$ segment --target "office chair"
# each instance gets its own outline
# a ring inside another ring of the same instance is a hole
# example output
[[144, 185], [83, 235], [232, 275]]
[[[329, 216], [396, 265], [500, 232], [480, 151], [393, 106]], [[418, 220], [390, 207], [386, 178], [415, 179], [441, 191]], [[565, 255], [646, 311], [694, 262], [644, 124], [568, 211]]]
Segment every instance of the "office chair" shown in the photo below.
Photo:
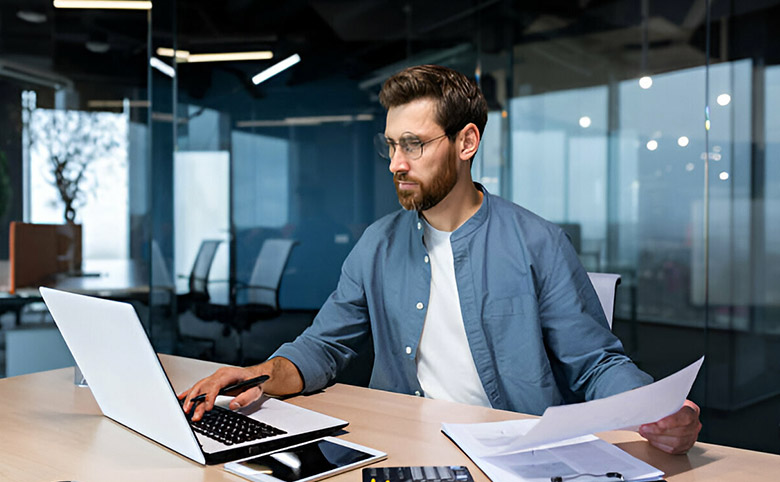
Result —
[[237, 305], [220, 305], [208, 303], [196, 303], [194, 311], [198, 317], [206, 321], [215, 321], [224, 325], [223, 335], [227, 336], [234, 329], [238, 335], [238, 358], [240, 363], [243, 359], [243, 343], [241, 334], [249, 329], [254, 322], [276, 318], [282, 313], [279, 308], [278, 297], [283, 273], [289, 259], [292, 249], [298, 242], [290, 239], [277, 239], [273, 238], [265, 240], [256, 261], [248, 283], [236, 283], [234, 290], [234, 299], [247, 301]]
[[621, 276], [617, 274], [589, 272], [587, 273], [599, 299], [601, 305], [607, 320], [610, 330], [612, 327], [617, 285], [620, 284]]
[[222, 240], [203, 240], [201, 243], [188, 279], [188, 293], [177, 296], [177, 310], [179, 314], [191, 309], [197, 304], [202, 303], [207, 303], [210, 299], [208, 288], [208, 277], [215, 255]]

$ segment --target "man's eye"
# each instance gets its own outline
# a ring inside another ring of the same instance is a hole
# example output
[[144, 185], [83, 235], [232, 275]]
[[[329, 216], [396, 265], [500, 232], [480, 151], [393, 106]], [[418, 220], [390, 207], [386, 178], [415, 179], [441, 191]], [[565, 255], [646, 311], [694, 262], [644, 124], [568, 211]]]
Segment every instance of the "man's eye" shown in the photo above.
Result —
[[412, 152], [418, 150], [421, 144], [419, 141], [406, 141], [401, 144], [404, 151], [408, 152]]

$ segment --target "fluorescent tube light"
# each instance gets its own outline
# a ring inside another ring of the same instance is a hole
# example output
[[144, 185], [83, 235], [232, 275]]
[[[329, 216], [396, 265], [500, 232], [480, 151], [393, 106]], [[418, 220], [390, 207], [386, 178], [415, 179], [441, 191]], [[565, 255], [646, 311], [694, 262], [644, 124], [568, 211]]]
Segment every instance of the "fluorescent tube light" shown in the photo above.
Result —
[[174, 50], [170, 48], [161, 48], [156, 49], [157, 55], [164, 57], [173, 57], [175, 55], [178, 62], [196, 63], [230, 61], [263, 60], [267, 60], [273, 58], [273, 53], [270, 51], [257, 51], [235, 52], [211, 53], [195, 54], [185, 50]]
[[253, 77], [252, 78], [252, 82], [256, 85], [276, 75], [301, 61], [299, 54], [295, 54], [266, 69]]
[[53, 7], [58, 8], [89, 9], [121, 9], [144, 10], [148, 10], [152, 9], [152, 1], [128, 0], [53, 0]]
[[150, 62], [150, 66], [156, 69], [162, 73], [174, 79], [176, 73], [174, 68], [156, 57], [151, 57]]
[[190, 54], [186, 59], [186, 63], [214, 62], [227, 61], [265, 60], [273, 58], [273, 53], [270, 51], [251, 51], [249, 52], [216, 53], [200, 54]]
[[185, 50], [175, 50], [171, 48], [160, 47], [156, 49], [157, 55], [163, 57], [172, 57], [176, 56], [177, 60], [186, 60], [190, 56], [190, 52]]

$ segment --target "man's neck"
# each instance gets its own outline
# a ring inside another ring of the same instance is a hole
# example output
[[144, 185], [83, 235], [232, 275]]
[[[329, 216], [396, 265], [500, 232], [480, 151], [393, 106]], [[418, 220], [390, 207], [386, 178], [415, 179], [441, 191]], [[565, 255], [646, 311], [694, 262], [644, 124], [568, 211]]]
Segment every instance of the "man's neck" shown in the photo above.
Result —
[[446, 197], [432, 208], [422, 212], [425, 219], [432, 227], [440, 231], [453, 232], [463, 224], [478, 211], [481, 205], [483, 196], [482, 191], [478, 190], [472, 181], [470, 176], [466, 176], [465, 178], [461, 178]]

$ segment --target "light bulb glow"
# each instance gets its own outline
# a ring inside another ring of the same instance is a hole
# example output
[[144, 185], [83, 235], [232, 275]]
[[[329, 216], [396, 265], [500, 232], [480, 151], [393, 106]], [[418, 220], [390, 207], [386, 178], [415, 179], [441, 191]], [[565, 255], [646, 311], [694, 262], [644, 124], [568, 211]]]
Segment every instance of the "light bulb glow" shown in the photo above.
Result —
[[729, 173], [725, 171], [723, 171], [719, 173], [719, 179], [723, 181], [725, 181], [729, 179]]
[[651, 77], [649, 76], [644, 76], [639, 79], [639, 84], [642, 89], [648, 89], [653, 85], [653, 81]]
[[583, 128], [587, 128], [591, 125], [592, 121], [590, 117], [586, 116], [582, 116], [579, 120], [579, 125]]
[[724, 106], [728, 105], [731, 101], [731, 97], [729, 94], [723, 93], [724, 94], [720, 94], [717, 98], [717, 102], [720, 106]]
[[678, 138], [677, 142], [680, 147], [687, 147], [689, 144], [689, 138], [686, 136], [682, 136]]
[[647, 142], [646, 147], [647, 149], [651, 151], [655, 151], [658, 147], [658, 142], [655, 140], [651, 140]]

